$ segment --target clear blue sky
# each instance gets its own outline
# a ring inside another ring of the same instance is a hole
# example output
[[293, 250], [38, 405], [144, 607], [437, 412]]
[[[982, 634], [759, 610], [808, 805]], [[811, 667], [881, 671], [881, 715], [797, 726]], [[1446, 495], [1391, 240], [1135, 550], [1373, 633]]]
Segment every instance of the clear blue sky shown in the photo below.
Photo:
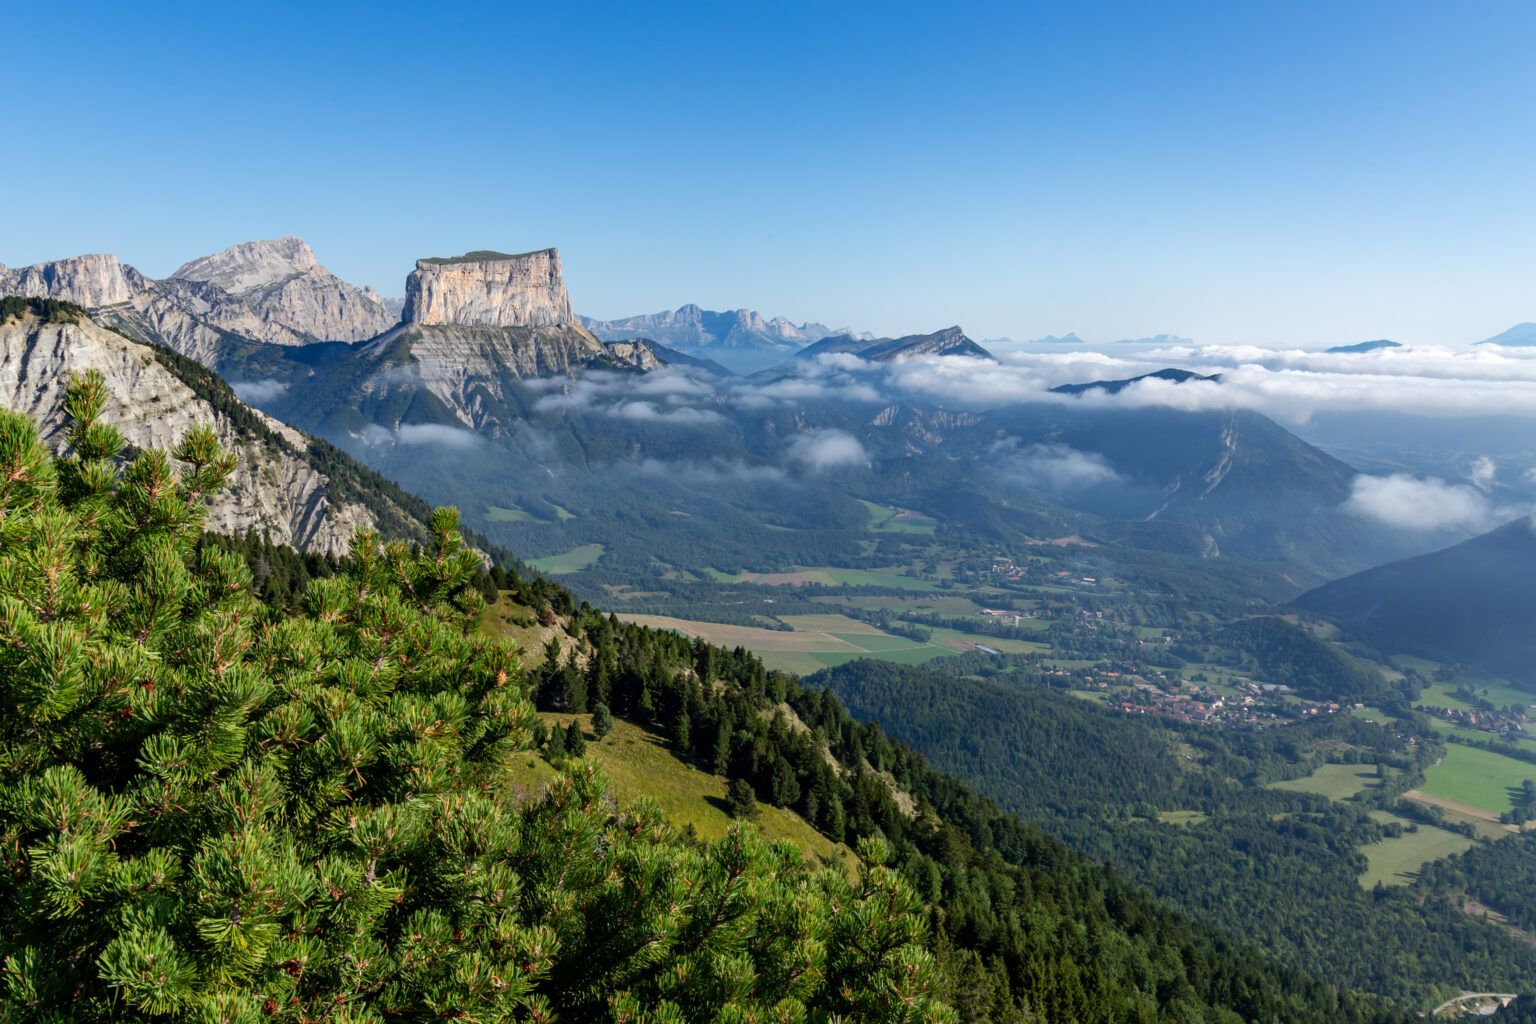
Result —
[[1076, 332], [1093, 342], [1167, 331], [1209, 342], [1473, 341], [1536, 315], [1536, 5], [1524, 0], [1377, 2], [701, 4], [465, 3], [434, 5], [64, 3], [0, 11], [10, 141], [0, 172], [9, 199], [0, 229], [0, 261], [12, 266], [89, 251], [111, 251], [153, 276], [240, 240], [300, 233], [342, 277], [397, 295], [416, 256], [560, 246], [577, 310], [609, 318], [695, 302], [897, 334], [961, 323], [974, 338]]

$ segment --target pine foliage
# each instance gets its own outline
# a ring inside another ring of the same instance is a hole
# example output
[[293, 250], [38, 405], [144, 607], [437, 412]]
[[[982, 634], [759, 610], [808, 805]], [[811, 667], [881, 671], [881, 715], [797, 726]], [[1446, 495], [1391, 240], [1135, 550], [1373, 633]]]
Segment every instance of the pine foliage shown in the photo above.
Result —
[[576, 764], [537, 799], [520, 801], [503, 777], [511, 754], [529, 745], [534, 717], [513, 650], [476, 632], [478, 556], [462, 543], [455, 511], [438, 509], [424, 547], [359, 533], [343, 571], [308, 582], [295, 613], [257, 604], [241, 553], [197, 544], [204, 501], [234, 469], [210, 429], [192, 430], [172, 452], [146, 451], [124, 463], [122, 437], [99, 420], [105, 388], [95, 376], [71, 383], [67, 457], [53, 458], [23, 417], [0, 414], [0, 1021], [321, 1022], [575, 1020], [649, 1021], [952, 1021], [953, 1013], [928, 993], [935, 973], [921, 905], [875, 838], [862, 843], [858, 875], [806, 869], [792, 845], [769, 845], [747, 825], [704, 847], [681, 840], [647, 803], [618, 809], [596, 770]]

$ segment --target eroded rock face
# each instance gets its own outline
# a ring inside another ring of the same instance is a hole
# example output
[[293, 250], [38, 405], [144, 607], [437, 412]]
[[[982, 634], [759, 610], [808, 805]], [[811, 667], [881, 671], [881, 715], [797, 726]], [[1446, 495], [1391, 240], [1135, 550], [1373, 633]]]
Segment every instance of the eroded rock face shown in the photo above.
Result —
[[269, 532], [273, 541], [304, 550], [344, 555], [357, 528], [375, 526], [375, 517], [364, 506], [336, 499], [328, 479], [304, 458], [308, 443], [302, 434], [257, 412], [269, 435], [262, 437], [240, 432], [231, 420], [205, 402], [155, 358], [149, 349], [91, 324], [46, 324], [33, 319], [0, 326], [0, 406], [24, 414], [40, 425], [42, 436], [55, 449], [62, 443], [65, 426], [62, 405], [70, 374], [95, 369], [104, 374], [110, 397], [104, 418], [119, 429], [129, 443], [142, 448], [171, 448], [192, 425], [213, 425], [225, 447], [238, 455], [240, 461], [229, 486], [211, 499], [205, 525], [218, 533], [241, 534], [252, 528]]
[[448, 324], [511, 327], [545, 327], [571, 324], [575, 319], [562, 275], [559, 251], [553, 248], [515, 256], [491, 252], [475, 252], [449, 259], [420, 259], [407, 280], [407, 291], [402, 318], [407, 324], [440, 325]]
[[[393, 326], [398, 320], [370, 288], [355, 288], [319, 265], [312, 250], [301, 238], [290, 236], [278, 239], [247, 242], [182, 265], [171, 276], [171, 281], [201, 285], [198, 294], [211, 308], [206, 317], [218, 327], [275, 344], [297, 344], [314, 340], [354, 342], [374, 337]], [[227, 308], [220, 296], [232, 297], [238, 306]]]
[[625, 364], [644, 371], [649, 371], [659, 369], [666, 365], [643, 339], [630, 339], [621, 341], [604, 342], [604, 346], [610, 354]]
[[174, 279], [211, 283], [236, 296], [268, 287], [317, 268], [318, 261], [309, 246], [300, 237], [288, 236], [280, 239], [254, 241], [238, 244], [216, 253], [187, 262], [170, 275]]
[[294, 346], [320, 341], [354, 342], [374, 338], [399, 322], [398, 311], [371, 288], [355, 288], [322, 267], [302, 238], [288, 238], [249, 242], [183, 264], [168, 280], [154, 281], [110, 254], [81, 256], [22, 268], [0, 268], [0, 293], [47, 297], [73, 302], [90, 310], [96, 319], [142, 339], [158, 342], [216, 369], [223, 332], [271, 344]]
[[114, 254], [90, 254], [21, 268], [6, 268], [0, 264], [0, 295], [15, 295], [53, 298], [89, 308], [128, 301], [148, 281], [136, 271], [122, 266]]

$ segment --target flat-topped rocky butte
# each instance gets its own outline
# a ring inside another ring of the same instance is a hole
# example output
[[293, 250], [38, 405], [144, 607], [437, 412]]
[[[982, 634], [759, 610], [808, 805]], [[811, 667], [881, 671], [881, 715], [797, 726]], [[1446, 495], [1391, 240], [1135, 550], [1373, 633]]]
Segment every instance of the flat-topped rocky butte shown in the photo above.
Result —
[[436, 325], [456, 324], [508, 327], [548, 327], [572, 324], [576, 321], [562, 276], [559, 250], [552, 248], [516, 255], [477, 250], [458, 257], [420, 259], [407, 279], [405, 304], [402, 318], [407, 324]]
[[88, 254], [19, 268], [9, 268], [0, 263], [0, 294], [47, 297], [69, 302], [89, 308], [127, 302], [148, 284], [148, 280], [131, 268], [125, 268], [114, 254]]

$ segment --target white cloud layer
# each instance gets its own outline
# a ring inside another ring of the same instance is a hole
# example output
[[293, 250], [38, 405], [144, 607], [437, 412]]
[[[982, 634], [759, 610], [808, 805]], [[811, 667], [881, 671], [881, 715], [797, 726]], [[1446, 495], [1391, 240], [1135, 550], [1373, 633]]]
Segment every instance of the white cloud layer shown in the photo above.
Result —
[[1491, 489], [1495, 481], [1497, 466], [1494, 460], [1487, 456], [1481, 456], [1475, 462], [1468, 477], [1476, 488], [1485, 492]]
[[841, 467], [865, 465], [868, 461], [868, 454], [859, 440], [846, 432], [838, 430], [816, 430], [798, 434], [790, 438], [786, 446], [789, 457], [812, 472], [823, 472]]
[[750, 465], [738, 459], [715, 459], [704, 462], [647, 458], [638, 463], [637, 471], [643, 475], [698, 484], [750, 484], [781, 483], [788, 479], [787, 474], [780, 468], [768, 465]]
[[[1087, 351], [1007, 353], [999, 363], [956, 357], [919, 358], [889, 367], [885, 381], [892, 387], [954, 403], [983, 407], [1022, 402], [1059, 402], [1089, 405], [1162, 406], [1191, 410], [1252, 409], [1291, 423], [1302, 423], [1321, 411], [1391, 411], [1435, 415], [1536, 415], [1536, 350], [1489, 346], [1465, 351], [1434, 347], [1384, 349], [1358, 355], [1236, 346], [1174, 346], [1131, 355]], [[1098, 389], [1078, 396], [1052, 395], [1049, 389], [1060, 384], [1132, 378], [1164, 367], [1179, 367], [1204, 375], [1221, 374], [1221, 380], [1178, 383], [1154, 379], [1138, 382], [1111, 396]]]
[[1515, 515], [1513, 510], [1495, 508], [1487, 495], [1473, 486], [1449, 483], [1437, 478], [1416, 478], [1402, 473], [1383, 477], [1362, 475], [1355, 478], [1345, 509], [1357, 515], [1402, 530], [1421, 532], [1456, 530], [1484, 531]]
[[1124, 480], [1103, 455], [1095, 452], [1085, 452], [1060, 444], [1036, 444], [1021, 449], [1015, 439], [994, 444], [990, 452], [1001, 473], [1014, 478], [1027, 487], [1055, 494], [1062, 494], [1120, 482]]
[[469, 430], [446, 425], [432, 424], [401, 424], [395, 434], [399, 443], [403, 445], [427, 445], [455, 449], [467, 449], [475, 447], [483, 443], [479, 435]]
[[258, 404], [275, 399], [287, 390], [287, 385], [269, 377], [258, 381], [246, 382], [231, 382], [230, 387], [241, 401], [250, 404]]

